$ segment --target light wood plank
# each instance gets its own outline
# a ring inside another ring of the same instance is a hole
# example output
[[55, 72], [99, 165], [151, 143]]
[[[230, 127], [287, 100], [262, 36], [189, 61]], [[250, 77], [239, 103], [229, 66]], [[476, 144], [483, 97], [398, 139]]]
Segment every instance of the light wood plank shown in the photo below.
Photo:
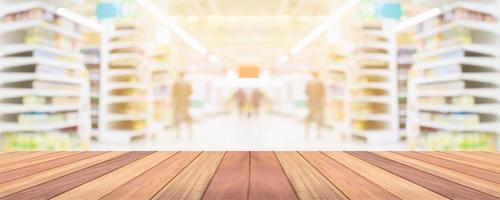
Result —
[[29, 166], [45, 162], [49, 162], [53, 160], [60, 159], [60, 158], [76, 154], [75, 152], [56, 152], [52, 153], [36, 157], [36, 158], [27, 159], [22, 161], [15, 162], [10, 164], [6, 164], [0, 167], [0, 173], [4, 172]]
[[402, 155], [420, 160], [436, 165], [450, 169], [463, 173], [497, 183], [500, 183], [500, 174], [498, 173], [487, 170], [456, 162], [450, 160], [444, 159], [437, 157], [428, 155], [424, 153], [418, 152], [397, 152]]
[[198, 156], [199, 156], [200, 152], [179, 152], [168, 159], [157, 165], [125, 184], [108, 194], [102, 198], [107, 200], [112, 199], [120, 200], [121, 199], [150, 199], [177, 175], [181, 171]]
[[500, 198], [500, 184], [484, 180], [476, 177], [461, 173], [455, 171], [450, 169], [441, 167], [434, 165], [418, 160], [414, 159], [401, 155], [389, 152], [377, 152], [375, 153], [384, 157], [395, 161], [421, 170], [435, 175], [455, 182], [472, 188], [477, 190]]
[[350, 152], [348, 153], [356, 157], [379, 167], [394, 174], [404, 178], [413, 182], [432, 191], [440, 194], [448, 198], [452, 199], [475, 200], [480, 199], [487, 200], [492, 200], [497, 199], [489, 194], [486, 194], [460, 184], [448, 180], [417, 169], [394, 161], [377, 155], [373, 153], [369, 152]]
[[205, 193], [202, 199], [217, 199], [224, 200], [243, 199], [247, 199], [248, 195], [248, 191], [250, 174], [250, 152], [227, 152], [222, 160]]
[[33, 199], [49, 199], [59, 195], [73, 188], [83, 184], [101, 176], [135, 161], [152, 153], [150, 152], [131, 152], [119, 157], [106, 161], [73, 173], [64, 176], [27, 189], [13, 194], [3, 198], [3, 200]]
[[[372, 199], [392, 200], [400, 199], [395, 196], [389, 192], [348, 168], [320, 152], [301, 152], [300, 154], [314, 167], [333, 184], [337, 186], [349, 199]], [[357, 185], [363, 187], [352, 187]]]
[[299, 199], [349, 199], [317, 171], [305, 160], [296, 152], [276, 152], [276, 155], [282, 166], [294, 189]]
[[270, 199], [277, 200], [290, 200], [297, 199], [295, 192], [292, 187], [278, 160], [273, 152], [251, 152], [251, 169], [250, 178], [249, 199], [252, 200]]
[[481, 152], [447, 152], [452, 154], [470, 158], [472, 159], [479, 160], [490, 163], [496, 165], [500, 165], [500, 155], [493, 154]]
[[156, 152], [125, 166], [98, 178], [77, 187], [54, 198], [54, 200], [75, 199], [84, 199], [88, 200], [101, 198], [115, 189], [131, 180], [146, 171], [155, 166], [169, 157], [175, 153], [172, 152]]
[[0, 184], [0, 198], [20, 191], [40, 184], [60, 177], [91, 166], [105, 161], [111, 159], [115, 158], [126, 153], [127, 152], [109, 152], [103, 154], [92, 157], [75, 162], [38, 173], [28, 176], [23, 177], [12, 181]]
[[216, 170], [218, 166], [224, 155], [224, 152], [204, 152], [198, 157], [180, 173], [157, 194], [153, 199], [198, 199], [202, 198], [205, 190]]
[[479, 168], [480, 168], [494, 172], [500, 172], [500, 165], [496, 165], [481, 161], [468, 158], [461, 156], [451, 154], [442, 152], [427, 152], [426, 154], [448, 160], [472, 166]]
[[46, 155], [52, 154], [52, 152], [11, 152], [13, 153], [9, 153], [1, 160], [0, 161], [0, 167], [2, 166], [11, 164], [17, 162], [34, 158], [41, 156]]
[[398, 198], [407, 200], [422, 199], [448, 199], [444, 197], [418, 185], [373, 165], [355, 157], [344, 152], [325, 152], [325, 154], [329, 156], [343, 165], [347, 167], [383, 188], [385, 190], [397, 196]]
[[18, 158], [23, 156], [24, 155], [32, 154], [37, 152], [25, 151], [16, 151], [14, 152], [2, 152], [0, 155], [0, 165], [5, 161], [7, 161], [7, 163], [12, 162], [13, 157], [14, 158]]

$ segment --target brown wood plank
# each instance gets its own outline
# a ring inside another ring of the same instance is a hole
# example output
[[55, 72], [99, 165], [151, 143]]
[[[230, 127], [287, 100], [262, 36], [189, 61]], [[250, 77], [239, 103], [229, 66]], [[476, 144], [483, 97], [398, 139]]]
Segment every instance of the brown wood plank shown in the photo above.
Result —
[[204, 152], [199, 156], [189, 165], [181, 172], [169, 183], [156, 195], [152, 199], [198, 199], [202, 198], [203, 194], [221, 161], [225, 153], [223, 152]]
[[484, 179], [490, 181], [497, 183], [500, 183], [500, 174], [486, 170], [467, 165], [452, 161], [436, 157], [421, 153], [413, 152], [397, 152], [402, 155], [420, 160], [436, 165], [457, 171], [466, 174]]
[[247, 199], [248, 195], [248, 191], [250, 174], [250, 152], [227, 152], [221, 162], [215, 174], [210, 182], [208, 187], [205, 192], [203, 199], [219, 199], [224, 200], [243, 199]]
[[4, 183], [13, 180], [17, 179], [50, 169], [71, 163], [80, 160], [101, 154], [104, 152], [81, 152], [55, 160], [51, 160], [33, 165], [25, 167], [12, 170], [6, 172], [0, 173], [0, 183]]
[[473, 166], [479, 168], [480, 168], [494, 172], [500, 172], [500, 165], [497, 165], [486, 162], [484, 162], [481, 160], [477, 160], [468, 158], [463, 156], [450, 154], [451, 153], [437, 152], [428, 152], [425, 154], [449, 160], [467, 165]]
[[355, 157], [344, 152], [325, 152], [325, 154], [343, 165], [347, 167], [366, 178], [377, 185], [381, 187], [385, 190], [397, 196], [398, 198], [407, 200], [424, 199], [448, 199], [444, 197], [418, 185], [389, 172], [375, 166], [362, 160]]
[[83, 184], [101, 176], [126, 165], [152, 153], [150, 152], [132, 152], [124, 155], [98, 164], [64, 176], [55, 179], [44, 183], [13, 194], [0, 199], [10, 200], [25, 199], [47, 199], [52, 198], [73, 188]]
[[40, 163], [49, 161], [53, 160], [72, 155], [76, 154], [76, 152], [54, 152], [49, 154], [38, 156], [34, 158], [27, 159], [20, 161], [8, 164], [6, 164], [0, 167], [0, 173], [6, 172], [15, 169], [17, 169], [33, 165]]
[[181, 171], [198, 156], [199, 156], [200, 152], [179, 152], [168, 159], [157, 165], [125, 184], [103, 197], [102, 199], [149, 199], [155, 195], [159, 191], [177, 175]]
[[3, 197], [37, 185], [54, 179], [74, 172], [82, 169], [113, 158], [117, 157], [126, 153], [127, 152], [109, 152], [99, 155], [95, 156], [75, 162], [48, 170], [28, 176], [24, 177], [0, 184], [0, 197]]
[[377, 155], [373, 153], [367, 152], [350, 152], [348, 153], [363, 160], [379, 167], [390, 172], [413, 182], [442, 195], [449, 198], [454, 199], [468, 199], [472, 200], [483, 199], [492, 199], [490, 200], [497, 199], [492, 196], [454, 182], [431, 174], [403, 164], [394, 161]]
[[456, 171], [434, 165], [418, 160], [401, 155], [395, 153], [387, 152], [376, 152], [376, 154], [403, 164], [409, 166], [411, 166], [418, 169], [449, 180], [472, 188], [477, 190], [500, 198], [500, 184], [494, 183], [489, 181], [465, 174], [457, 172]]
[[299, 199], [347, 199], [347, 197], [333, 185], [317, 171], [303, 158], [296, 152], [276, 152], [276, 155], [281, 164], [295, 191]]
[[70, 199], [84, 199], [88, 200], [93, 199], [99, 199], [101, 198], [115, 189], [124, 184], [168, 158], [175, 153], [173, 152], [155, 152], [123, 167], [111, 172], [91, 181], [79, 186], [60, 195], [54, 198], [54, 200], [61, 199], [59, 200]]
[[500, 155], [487, 153], [483, 152], [450, 152], [454, 154], [454, 155], [458, 155], [470, 158], [472, 159], [481, 160], [485, 162], [492, 163], [490, 164], [500, 165]]
[[[300, 154], [314, 167], [333, 184], [338, 188], [350, 199], [382, 199], [386, 200], [395, 199], [399, 199], [394, 195], [360, 175], [324, 154], [320, 152], [301, 152]], [[354, 186], [363, 186], [361, 187], [352, 187]]]
[[52, 154], [52, 152], [13, 152], [11, 153], [13, 154], [9, 153], [1, 160], [0, 161], [0, 167], [6, 165], [21, 161], [38, 157], [40, 156]]
[[297, 198], [292, 186], [282, 168], [279, 162], [273, 152], [251, 152], [250, 171], [250, 176], [249, 199], [252, 200], [273, 199], [274, 200], [292, 200]]
[[7, 161], [7, 163], [12, 162], [13, 157], [14, 158], [18, 158], [24, 156], [22, 155], [26, 155], [31, 154], [36, 152], [26, 151], [16, 151], [14, 152], [2, 152], [2, 154], [0, 154], [0, 165], [5, 161]]

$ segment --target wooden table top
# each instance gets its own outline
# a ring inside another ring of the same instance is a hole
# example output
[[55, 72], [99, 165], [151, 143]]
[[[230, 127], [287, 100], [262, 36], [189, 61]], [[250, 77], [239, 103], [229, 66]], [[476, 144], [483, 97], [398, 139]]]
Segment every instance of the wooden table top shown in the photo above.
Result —
[[496, 152], [261, 152], [6, 152], [0, 154], [0, 199], [122, 199], [226, 199], [230, 200], [247, 199], [383, 199], [500, 199], [500, 153]]

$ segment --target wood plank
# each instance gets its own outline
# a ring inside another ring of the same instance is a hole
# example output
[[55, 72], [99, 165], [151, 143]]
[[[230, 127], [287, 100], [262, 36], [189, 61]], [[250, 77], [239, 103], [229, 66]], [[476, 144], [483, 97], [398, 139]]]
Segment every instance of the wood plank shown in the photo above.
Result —
[[2, 162], [7, 161], [7, 163], [12, 162], [13, 157], [14, 158], [18, 158], [24, 156], [22, 155], [26, 155], [31, 154], [36, 152], [28, 151], [17, 151], [13, 152], [2, 152], [2, 154], [0, 154], [0, 166]]
[[250, 173], [250, 152], [227, 152], [221, 162], [215, 174], [209, 184], [202, 199], [219, 199], [223, 200], [244, 199], [248, 199], [248, 192]]
[[422, 199], [448, 199], [444, 197], [418, 185], [389, 172], [375, 166], [362, 160], [355, 157], [344, 152], [325, 152], [325, 154], [343, 165], [347, 167], [366, 178], [377, 185], [381, 187], [385, 190], [397, 196], [398, 198], [407, 200]]
[[202, 198], [205, 190], [216, 170], [225, 153], [223, 152], [204, 152], [199, 156], [189, 165], [181, 172], [169, 183], [156, 195], [152, 199], [198, 199]]
[[422, 153], [412, 152], [398, 152], [399, 154], [426, 162], [446, 168], [450, 169], [466, 174], [484, 179], [490, 181], [497, 183], [500, 183], [500, 174], [486, 170], [467, 165], [452, 161], [428, 155]]
[[451, 153], [462, 156], [467, 157], [472, 159], [481, 160], [485, 162], [492, 163], [490, 164], [500, 165], [500, 155], [493, 154], [482, 152], [449, 152]]
[[[320, 152], [301, 152], [300, 154], [315, 168], [333, 184], [338, 188], [350, 199], [382, 199], [387, 200], [394, 199], [399, 199], [394, 195], [355, 172], [336, 161], [332, 159], [326, 155]], [[361, 187], [352, 187], [354, 186], [363, 186]]]
[[179, 152], [168, 159], [155, 166], [149, 170], [113, 191], [102, 198], [103, 199], [150, 199], [177, 175], [181, 171], [198, 156], [199, 156], [200, 152]]
[[251, 152], [250, 171], [250, 176], [249, 199], [252, 200], [270, 199], [279, 200], [292, 200], [297, 198], [292, 186], [282, 168], [279, 162], [273, 152]]
[[299, 199], [349, 199], [317, 171], [304, 159], [296, 152], [276, 152], [276, 155], [281, 164], [295, 191]]
[[57, 178], [74, 172], [107, 160], [117, 157], [126, 153], [127, 152], [109, 152], [99, 155], [95, 156], [75, 162], [48, 170], [28, 176], [0, 184], [0, 197], [3, 197], [37, 185]]
[[466, 186], [470, 187], [474, 189], [500, 198], [500, 184], [494, 183], [489, 181], [465, 174], [457, 172], [453, 170], [446, 168], [441, 167], [434, 165], [418, 160], [401, 155], [389, 152], [375, 152], [377, 154], [405, 165], [410, 166], [435, 175]]
[[33, 165], [40, 163], [49, 161], [53, 160], [72, 155], [76, 154], [76, 152], [54, 152], [49, 154], [38, 156], [35, 158], [27, 159], [20, 161], [8, 164], [6, 164], [0, 167], [0, 173], [1, 173], [15, 169], [17, 169]]
[[0, 173], [0, 183], [4, 183], [13, 180], [17, 179], [34, 174], [47, 170], [64, 165], [80, 160], [94, 156], [104, 153], [102, 152], [80, 152], [72, 155], [61, 158], [60, 159], [52, 160], [25, 167], [12, 170], [6, 172]]
[[9, 153], [1, 160], [0, 161], [0, 167], [6, 165], [6, 164], [10, 164], [21, 161], [38, 157], [39, 156], [51, 154], [51, 152], [21, 152], [23, 153], [17, 152], [11, 152], [14, 154]]
[[124, 184], [165, 160], [175, 153], [173, 152], [155, 152], [134, 162], [98, 178], [79, 186], [60, 195], [54, 198], [54, 200], [75, 199], [84, 199], [88, 200], [93, 199], [99, 199], [101, 198], [115, 189]]
[[483, 199], [492, 199], [490, 200], [496, 199], [495, 197], [454, 182], [431, 174], [403, 164], [394, 161], [377, 155], [373, 153], [367, 152], [350, 152], [348, 153], [356, 157], [379, 167], [390, 172], [413, 182], [419, 185], [442, 195], [448, 198], [453, 199], [468, 199], [472, 200]]
[[152, 153], [150, 152], [131, 152], [124, 155], [98, 164], [64, 176], [55, 179], [44, 183], [13, 194], [1, 199], [7, 200], [28, 199], [47, 199], [52, 198], [71, 189], [90, 181], [101, 176], [126, 165]]
[[479, 168], [480, 168], [494, 172], [499, 172], [500, 170], [500, 165], [496, 165], [489, 163], [481, 161], [483, 160], [478, 160], [472, 159], [457, 155], [441, 152], [426, 152], [427, 155], [429, 155], [449, 160], [467, 165], [473, 166]]

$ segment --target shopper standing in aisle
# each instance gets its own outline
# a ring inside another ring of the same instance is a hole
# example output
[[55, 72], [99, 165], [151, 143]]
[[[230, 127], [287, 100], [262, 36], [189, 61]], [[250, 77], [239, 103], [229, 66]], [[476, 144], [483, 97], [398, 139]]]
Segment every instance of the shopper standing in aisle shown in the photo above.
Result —
[[317, 137], [320, 138], [321, 136], [321, 129], [324, 123], [323, 120], [325, 99], [324, 101], [325, 96], [324, 85], [319, 78], [319, 72], [313, 72], [312, 74], [313, 78], [307, 83], [306, 88], [306, 94], [308, 98], [308, 114], [306, 118], [306, 130], [305, 135], [307, 139], [309, 136], [309, 127], [311, 122], [316, 122], [317, 130]]
[[247, 100], [246, 101], [246, 96], [245, 92], [242, 88], [238, 88], [238, 89], [234, 96], [235, 99], [238, 107], [239, 116], [242, 117], [245, 113], [245, 112], [244, 108]]
[[177, 133], [176, 137], [179, 138], [180, 134], [181, 123], [184, 122], [186, 123], [188, 127], [189, 137], [192, 138], [192, 119], [189, 113], [190, 99], [192, 92], [192, 87], [190, 83], [184, 78], [185, 74], [184, 72], [180, 72], [179, 76], [179, 80], [174, 83], [172, 95], [174, 106], [174, 123]]
[[261, 102], [264, 97], [263, 93], [261, 92], [259, 88], [255, 88], [252, 92], [251, 98], [252, 104], [253, 114], [255, 117], [259, 117], [259, 114]]

